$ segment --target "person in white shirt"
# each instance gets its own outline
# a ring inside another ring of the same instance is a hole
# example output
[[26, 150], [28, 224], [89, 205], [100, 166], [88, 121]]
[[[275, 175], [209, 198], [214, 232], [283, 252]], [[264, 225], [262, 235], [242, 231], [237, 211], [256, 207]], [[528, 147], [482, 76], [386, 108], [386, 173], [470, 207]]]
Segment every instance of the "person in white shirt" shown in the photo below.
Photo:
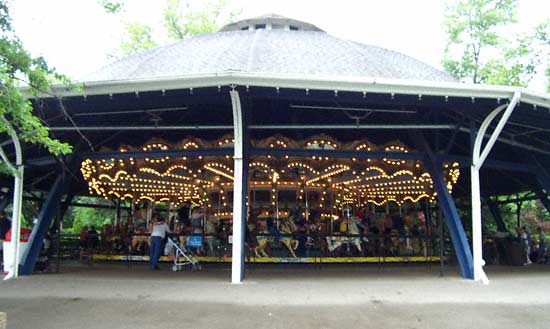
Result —
[[163, 240], [166, 236], [166, 234], [171, 232], [163, 217], [155, 215], [152, 220], [152, 227], [150, 247], [150, 270], [159, 270], [158, 262], [161, 254]]

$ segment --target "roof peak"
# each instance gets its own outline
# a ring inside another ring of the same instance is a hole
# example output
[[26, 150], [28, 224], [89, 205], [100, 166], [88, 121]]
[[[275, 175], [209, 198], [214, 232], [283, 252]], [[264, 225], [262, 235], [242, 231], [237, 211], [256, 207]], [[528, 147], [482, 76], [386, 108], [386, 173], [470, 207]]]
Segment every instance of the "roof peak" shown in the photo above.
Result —
[[251, 18], [245, 19], [232, 23], [226, 25], [219, 30], [223, 32], [228, 31], [249, 30], [266, 29], [270, 30], [272, 29], [304, 31], [311, 31], [324, 32], [322, 29], [312, 24], [280, 15], [273, 13], [269, 13], [263, 15]]

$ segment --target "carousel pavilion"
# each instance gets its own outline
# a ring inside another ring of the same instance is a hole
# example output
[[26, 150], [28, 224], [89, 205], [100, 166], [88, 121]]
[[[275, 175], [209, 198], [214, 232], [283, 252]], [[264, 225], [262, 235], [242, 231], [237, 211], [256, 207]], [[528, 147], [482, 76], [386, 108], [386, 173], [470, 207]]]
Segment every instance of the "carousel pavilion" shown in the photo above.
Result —
[[[20, 268], [22, 274], [31, 274], [43, 236], [56, 216], [70, 205], [74, 196], [92, 196], [135, 205], [162, 205], [172, 208], [200, 208], [219, 218], [232, 218], [232, 283], [242, 282], [244, 273], [244, 231], [251, 209], [280, 218], [291, 216], [309, 218], [311, 214], [332, 233], [332, 222], [342, 216], [342, 212], [366, 209], [375, 213], [398, 207], [424, 209], [432, 204], [441, 209], [464, 278], [485, 280], [481, 247], [481, 201], [497, 195], [533, 190], [548, 208], [549, 172], [550, 95], [519, 88], [459, 83], [444, 72], [405, 55], [382, 48], [337, 38], [311, 24], [273, 14], [231, 23], [217, 32], [188, 38], [175, 43], [128, 56], [98, 70], [84, 81], [84, 92], [56, 89], [62, 98], [48, 97], [33, 99], [36, 113], [51, 127], [52, 136], [75, 146], [72, 156], [58, 160], [35, 146], [25, 145], [25, 192], [46, 191], [42, 208]], [[460, 218], [454, 198], [470, 200], [467, 218]], [[464, 227], [472, 227], [472, 237], [467, 237]]]

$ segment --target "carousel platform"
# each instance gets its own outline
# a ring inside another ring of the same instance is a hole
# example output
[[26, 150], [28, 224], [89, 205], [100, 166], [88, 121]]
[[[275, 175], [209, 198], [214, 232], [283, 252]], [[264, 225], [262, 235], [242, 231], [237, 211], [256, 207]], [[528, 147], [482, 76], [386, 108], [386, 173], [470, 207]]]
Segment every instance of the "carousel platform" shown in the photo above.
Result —
[[[294, 263], [317, 264], [359, 263], [423, 263], [440, 262], [440, 256], [430, 256], [426, 257], [422, 256], [403, 256], [395, 257], [390, 257], [295, 257], [245, 257], [245, 263]], [[133, 255], [118, 255], [98, 254], [94, 256], [94, 260], [117, 261], [149, 261], [149, 256]], [[231, 263], [232, 257], [200, 256], [193, 257], [200, 262], [207, 263]], [[173, 256], [162, 256], [160, 262], [173, 262]], [[448, 260], [448, 257], [444, 257], [444, 260]]]

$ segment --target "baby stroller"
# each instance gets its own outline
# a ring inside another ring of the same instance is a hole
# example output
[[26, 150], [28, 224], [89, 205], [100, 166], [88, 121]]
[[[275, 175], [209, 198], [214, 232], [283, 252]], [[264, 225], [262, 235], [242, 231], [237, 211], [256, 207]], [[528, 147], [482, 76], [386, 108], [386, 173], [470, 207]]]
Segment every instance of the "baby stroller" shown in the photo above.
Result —
[[[182, 270], [184, 266], [189, 265], [191, 266], [192, 271], [198, 271], [202, 270], [202, 267], [198, 261], [194, 257], [192, 254], [185, 246], [181, 245], [172, 238], [168, 237], [167, 240], [167, 245], [174, 250], [174, 258], [172, 267], [172, 271], [176, 272]], [[202, 236], [199, 237], [202, 238]], [[188, 243], [189, 246], [189, 240]]]

